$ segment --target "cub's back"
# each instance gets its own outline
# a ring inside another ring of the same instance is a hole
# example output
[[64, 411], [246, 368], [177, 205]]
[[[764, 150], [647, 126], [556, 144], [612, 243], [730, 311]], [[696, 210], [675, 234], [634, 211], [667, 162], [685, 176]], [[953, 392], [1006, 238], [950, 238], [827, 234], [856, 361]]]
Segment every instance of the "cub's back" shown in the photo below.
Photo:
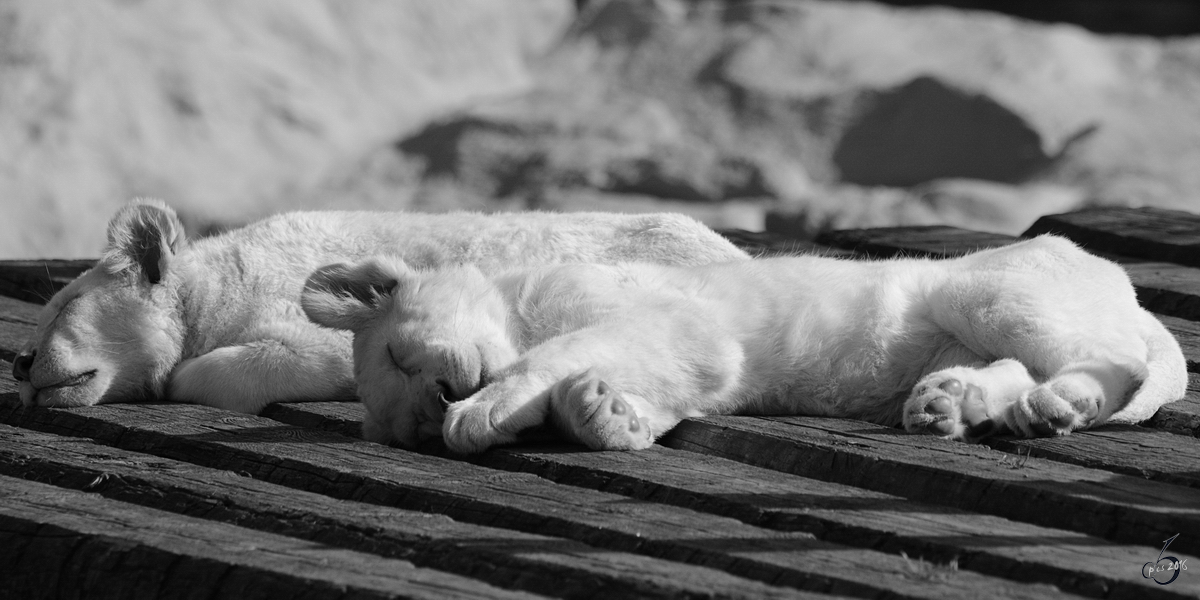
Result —
[[238, 247], [243, 254], [256, 251], [273, 254], [287, 254], [294, 259], [327, 259], [354, 260], [377, 254], [397, 254], [414, 267], [434, 267], [444, 264], [469, 262], [488, 268], [528, 264], [544, 264], [566, 262], [613, 262], [640, 260], [666, 264], [696, 265], [749, 257], [718, 234], [692, 218], [670, 213], [631, 215], [605, 213], [561, 213], [535, 212], [486, 214], [469, 212], [431, 213], [330, 211], [326, 212], [297, 212], [280, 214], [196, 244], [198, 251], [219, 252], [228, 247]]

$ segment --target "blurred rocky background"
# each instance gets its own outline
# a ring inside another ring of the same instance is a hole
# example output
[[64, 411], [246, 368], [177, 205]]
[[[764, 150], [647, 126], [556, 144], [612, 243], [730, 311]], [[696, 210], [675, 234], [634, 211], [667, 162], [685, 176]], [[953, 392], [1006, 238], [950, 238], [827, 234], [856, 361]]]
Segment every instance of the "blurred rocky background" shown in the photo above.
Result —
[[826, 228], [943, 223], [999, 232], [1018, 233], [1040, 215], [1090, 205], [1151, 205], [1200, 212], [1200, 3], [1189, 0], [1034, 0], [882, 3], [844, 0], [403, 0], [140, 0], [8, 0], [0, 3], [0, 258], [97, 256], [105, 223], [115, 209], [132, 196], [157, 196], [177, 207], [194, 234], [209, 233], [281, 210], [319, 208], [683, 211], [721, 228], [771, 229], [806, 237]]

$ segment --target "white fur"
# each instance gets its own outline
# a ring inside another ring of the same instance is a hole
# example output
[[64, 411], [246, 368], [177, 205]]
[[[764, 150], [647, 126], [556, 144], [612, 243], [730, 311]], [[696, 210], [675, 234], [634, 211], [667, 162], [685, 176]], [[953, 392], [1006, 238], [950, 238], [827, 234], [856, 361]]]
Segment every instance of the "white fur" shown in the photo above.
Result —
[[303, 212], [278, 215], [226, 234], [187, 243], [174, 211], [157, 201], [135, 201], [118, 212], [108, 227], [109, 244], [99, 264], [55, 295], [42, 311], [37, 331], [22, 352], [21, 397], [27, 405], [78, 406], [148, 397], [187, 401], [252, 413], [275, 401], [353, 398], [354, 387], [349, 335], [310, 323], [300, 306], [300, 292], [307, 277], [320, 266], [384, 253], [399, 256], [411, 264], [428, 267], [471, 262], [484, 269], [565, 262], [643, 260], [676, 264], [696, 264], [747, 257], [727, 241], [691, 218], [670, 214], [639, 215], [522, 213], [494, 215], [343, 212]]
[[425, 273], [385, 259], [358, 267], [389, 283], [352, 325], [359, 390], [368, 407], [367, 438], [410, 445], [441, 432], [450, 448], [468, 453], [516, 440], [520, 432], [550, 419], [569, 437], [598, 449], [644, 448], [685, 417], [713, 414], [793, 414], [858, 418], [968, 441], [1005, 431], [1025, 436], [1061, 434], [1111, 421], [1137, 422], [1185, 393], [1186, 365], [1178, 343], [1152, 315], [1140, 308], [1124, 270], [1058, 237], [1043, 237], [950, 260], [907, 259], [871, 262], [812, 257], [772, 258], [687, 268], [640, 264], [559, 266], [488, 276], [471, 266]]

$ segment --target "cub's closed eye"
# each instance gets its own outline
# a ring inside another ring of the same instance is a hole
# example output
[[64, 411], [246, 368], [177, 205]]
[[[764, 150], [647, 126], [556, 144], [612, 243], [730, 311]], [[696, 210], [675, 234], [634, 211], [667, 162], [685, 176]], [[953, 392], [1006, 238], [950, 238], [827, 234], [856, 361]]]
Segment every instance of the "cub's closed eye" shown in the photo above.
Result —
[[[405, 368], [397, 359], [390, 345], [386, 346], [387, 354], [395, 368], [408, 377], [412, 377], [414, 374], [414, 370]], [[419, 373], [419, 370], [415, 371]]]

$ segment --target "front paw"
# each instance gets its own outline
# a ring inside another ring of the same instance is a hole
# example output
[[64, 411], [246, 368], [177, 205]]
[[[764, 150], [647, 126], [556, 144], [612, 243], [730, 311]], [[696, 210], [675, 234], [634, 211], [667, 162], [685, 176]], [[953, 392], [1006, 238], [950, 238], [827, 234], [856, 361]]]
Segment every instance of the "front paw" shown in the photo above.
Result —
[[1080, 390], [1062, 381], [1053, 381], [1037, 386], [1024, 395], [1005, 412], [1004, 419], [1010, 429], [1023, 437], [1038, 437], [1060, 435], [1065, 435], [1075, 430], [1087, 428], [1093, 425], [1099, 412], [1099, 400], [1095, 394], [1088, 394], [1086, 390]]
[[515, 442], [518, 436], [509, 434], [498, 429], [493, 421], [490, 404], [473, 401], [470, 399], [451, 404], [448, 408], [442, 426], [442, 433], [446, 446], [452, 451], [463, 454], [472, 454], [481, 452], [492, 446]]
[[653, 444], [654, 438], [647, 416], [636, 409], [641, 400], [616, 390], [593, 370], [588, 370], [563, 380], [555, 394], [557, 401], [556, 412], [571, 436], [594, 450], [635, 450], [647, 448]]
[[916, 385], [905, 406], [903, 420], [906, 429], [911, 432], [926, 432], [961, 441], [975, 441], [998, 432], [1000, 428], [999, 422], [990, 414], [985, 395], [987, 390], [973, 382], [965, 369], [948, 369], [931, 374]]

